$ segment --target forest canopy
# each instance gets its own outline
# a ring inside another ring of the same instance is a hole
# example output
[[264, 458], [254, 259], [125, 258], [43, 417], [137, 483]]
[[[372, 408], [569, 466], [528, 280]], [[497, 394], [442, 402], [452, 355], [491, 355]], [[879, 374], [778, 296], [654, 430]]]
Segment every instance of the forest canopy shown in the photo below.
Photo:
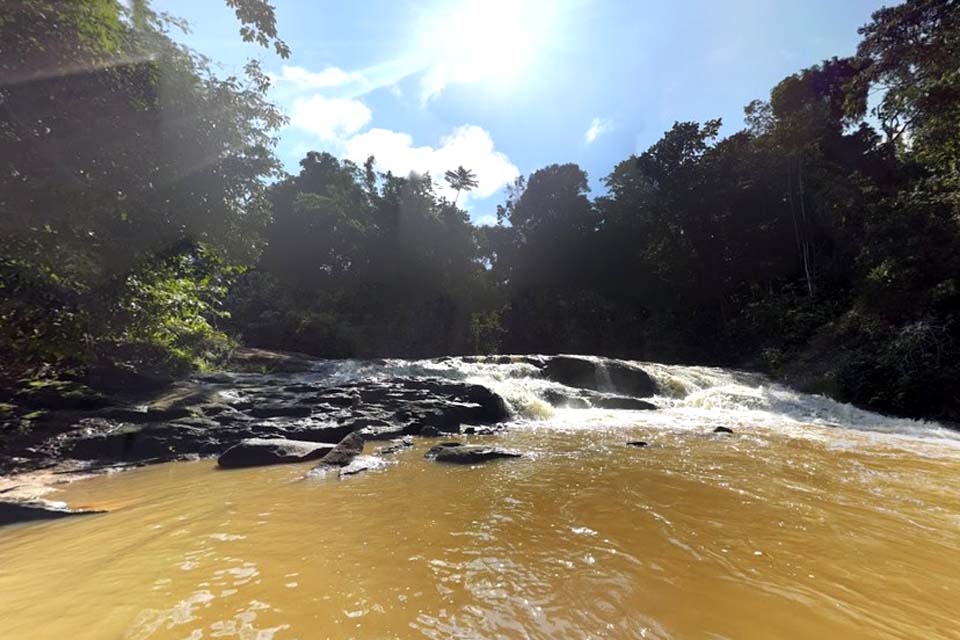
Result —
[[[874, 13], [854, 56], [822, 61], [787, 77], [745, 108], [745, 128], [721, 138], [721, 121], [678, 122], [647, 150], [624, 159], [604, 179], [604, 193], [591, 194], [586, 173], [573, 163], [547, 166], [512, 184], [492, 226], [475, 226], [458, 203], [462, 192], [478, 186], [470, 167], [451, 167], [444, 177], [457, 198], [444, 198], [431, 175], [381, 173], [373, 157], [361, 166], [318, 151], [305, 154], [295, 175], [284, 173], [272, 149], [284, 115], [266, 99], [270, 79], [252, 62], [241, 76], [219, 77], [205, 58], [175, 42], [176, 21], [153, 13], [143, 2], [29, 0], [0, 16], [0, 350], [8, 381], [67, 376], [94, 382], [118, 368], [157, 378], [213, 364], [237, 343], [334, 357], [426, 357], [457, 354], [581, 352], [659, 361], [750, 367], [873, 409], [915, 416], [960, 418], [960, 290], [960, 5], [950, 0], [912, 0]], [[240, 37], [288, 55], [267, 1], [225, 0], [239, 18]]]

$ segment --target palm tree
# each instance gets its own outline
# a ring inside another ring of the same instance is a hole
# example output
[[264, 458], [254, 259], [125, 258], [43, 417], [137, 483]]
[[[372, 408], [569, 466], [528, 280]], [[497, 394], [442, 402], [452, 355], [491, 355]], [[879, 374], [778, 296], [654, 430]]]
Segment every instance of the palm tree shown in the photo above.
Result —
[[445, 179], [448, 183], [456, 192], [456, 196], [454, 202], [455, 206], [457, 202], [461, 191], [469, 191], [477, 187], [479, 183], [476, 179], [476, 175], [471, 171], [464, 168], [461, 164], [456, 171], [448, 170], [445, 174]]

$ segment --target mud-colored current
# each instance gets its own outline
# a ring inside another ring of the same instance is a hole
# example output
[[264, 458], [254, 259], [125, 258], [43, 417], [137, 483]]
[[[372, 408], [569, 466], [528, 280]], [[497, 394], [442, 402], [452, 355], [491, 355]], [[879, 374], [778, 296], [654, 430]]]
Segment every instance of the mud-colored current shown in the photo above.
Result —
[[[705, 408], [701, 400], [675, 407], [678, 429], [638, 412], [568, 411], [519, 423], [501, 435], [472, 439], [521, 449], [527, 457], [472, 467], [448, 466], [422, 458], [430, 439], [394, 456], [388, 468], [340, 480], [333, 477], [303, 480], [308, 464], [222, 472], [210, 461], [168, 464], [73, 483], [53, 497], [75, 506], [110, 509], [108, 514], [0, 529], [0, 639], [104, 639], [535, 638], [892, 638], [960, 638], [960, 449], [950, 439], [921, 437], [887, 423], [882, 432], [768, 419], [729, 405], [730, 393], [707, 409], [735, 427], [735, 435], [714, 435], [690, 417]], [[650, 442], [644, 449], [624, 445], [635, 438]]]

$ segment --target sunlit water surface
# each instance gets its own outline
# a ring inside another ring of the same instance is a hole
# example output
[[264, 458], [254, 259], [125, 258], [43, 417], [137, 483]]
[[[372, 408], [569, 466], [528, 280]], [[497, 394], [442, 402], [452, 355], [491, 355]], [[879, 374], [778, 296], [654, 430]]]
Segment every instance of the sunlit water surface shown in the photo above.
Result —
[[[389, 468], [346, 479], [302, 479], [309, 464], [220, 472], [211, 461], [169, 464], [74, 483], [54, 497], [74, 505], [112, 509], [104, 515], [0, 529], [0, 638], [192, 639], [443, 638], [960, 638], [960, 449], [951, 431], [881, 418], [714, 370], [674, 369], [657, 375], [675, 391], [656, 399], [663, 412], [549, 410], [537, 405], [534, 380], [509, 387], [510, 373], [490, 377], [522, 415], [538, 414], [496, 437], [474, 438], [523, 450], [528, 457], [473, 467], [446, 466], [422, 459], [428, 440], [396, 456]], [[738, 431], [733, 437], [708, 434], [714, 424], [728, 424]], [[624, 446], [631, 439], [646, 439], [651, 445], [642, 449]]]

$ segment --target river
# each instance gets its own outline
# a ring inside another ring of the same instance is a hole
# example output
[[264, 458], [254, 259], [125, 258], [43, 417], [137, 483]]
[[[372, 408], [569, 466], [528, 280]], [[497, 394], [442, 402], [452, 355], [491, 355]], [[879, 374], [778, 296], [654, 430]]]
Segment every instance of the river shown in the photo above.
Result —
[[[343, 362], [300, 377], [304, 383], [320, 385], [379, 376], [424, 375], [481, 383], [506, 397], [515, 415], [507, 430], [493, 436], [465, 436], [459, 441], [493, 443], [521, 451], [525, 458], [470, 466], [445, 465], [424, 459], [423, 452], [438, 440], [425, 438], [393, 457], [388, 467], [356, 476], [303, 479], [310, 464], [223, 471], [211, 460], [163, 464], [64, 485], [54, 498], [78, 507], [108, 508], [112, 513], [0, 529], [0, 638], [303, 640], [325, 638], [960, 638], [960, 433], [932, 424], [887, 418], [771, 384], [759, 376], [717, 369], [640, 364], [660, 385], [656, 412], [555, 408], [543, 399], [557, 384], [541, 379], [522, 361], [506, 364], [446, 359], [439, 361]], [[712, 434], [715, 426], [730, 427], [734, 434]], [[649, 443], [643, 449], [625, 445], [632, 439]]]

